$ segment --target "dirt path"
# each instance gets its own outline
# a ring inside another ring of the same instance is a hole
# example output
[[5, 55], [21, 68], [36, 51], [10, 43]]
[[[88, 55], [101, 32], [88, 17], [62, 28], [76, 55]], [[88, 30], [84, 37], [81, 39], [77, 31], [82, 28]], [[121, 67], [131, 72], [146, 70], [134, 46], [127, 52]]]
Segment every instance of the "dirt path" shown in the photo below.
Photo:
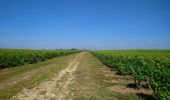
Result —
[[15, 96], [12, 97], [12, 99], [27, 100], [52, 100], [50, 99], [64, 100], [65, 97], [69, 94], [70, 94], [69, 87], [69, 85], [73, 83], [74, 81], [74, 73], [77, 69], [77, 68], [82, 60], [86, 52], [84, 53], [85, 52], [81, 53], [74, 58], [70, 60], [70, 62], [67, 67], [63, 70], [61, 71], [53, 77], [48, 81], [44, 82], [41, 84], [37, 86], [32, 89], [29, 89], [25, 88], [19, 93]]
[[[108, 67], [104, 65], [96, 58], [89, 52], [81, 52], [83, 53], [79, 53], [59, 58], [54, 59], [53, 61], [46, 64], [41, 64], [45, 67], [41, 67], [37, 69], [35, 69], [14, 77], [11, 79], [15, 79], [17, 77], [18, 81], [23, 83], [17, 83], [19, 84], [23, 84], [21, 90], [17, 90], [15, 95], [13, 93], [11, 100], [149, 100], [154, 98], [150, 98], [151, 91], [149, 91], [144, 89], [140, 90], [140, 91], [134, 88], [128, 86], [132, 84], [133, 82], [131, 76], [127, 76], [123, 77], [123, 76], [116, 75], [114, 71], [111, 71]], [[29, 86], [31, 83], [28, 85], [24, 85], [27, 83], [37, 78], [37, 77], [41, 77], [41, 79], [45, 80], [41, 82], [37, 85], [34, 85], [30, 88]], [[6, 95], [10, 89], [9, 87], [6, 91], [6, 94], [5, 92], [1, 95]], [[25, 76], [34, 76], [31, 78]], [[7, 81], [12, 80], [10, 79], [3, 82], [5, 83]], [[48, 77], [43, 77], [45, 76], [43, 75], [48, 76]], [[15, 88], [17, 89], [19, 86]], [[43, 79], [45, 78], [48, 80]], [[9, 92], [12, 93], [13, 91]]]

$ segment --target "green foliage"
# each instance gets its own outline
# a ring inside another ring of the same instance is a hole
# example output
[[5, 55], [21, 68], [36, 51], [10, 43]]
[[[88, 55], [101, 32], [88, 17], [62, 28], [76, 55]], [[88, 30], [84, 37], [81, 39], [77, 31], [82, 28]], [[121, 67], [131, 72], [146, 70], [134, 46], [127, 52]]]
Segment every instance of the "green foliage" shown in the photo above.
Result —
[[[154, 92], [154, 96], [156, 99], [163, 100], [169, 100], [170, 98], [170, 56], [168, 50], [162, 51], [160, 53], [157, 51], [150, 52], [149, 49], [146, 54], [146, 51], [139, 51], [137, 55], [137, 51], [133, 51], [136, 53], [134, 53], [131, 51], [125, 51], [125, 53], [124, 54], [121, 50], [120, 52], [123, 54], [121, 54], [117, 51], [116, 50], [117, 54], [116, 55], [114, 50], [113, 52], [112, 50], [113, 54], [111, 54], [111, 51], [105, 53], [105, 51], [93, 51], [92, 54], [102, 61], [105, 64], [109, 67], [115, 70], [116, 70], [119, 75], [132, 75], [136, 85], [139, 89], [141, 87], [141, 83], [142, 81], [145, 82], [147, 81], [148, 87], [150, 87]], [[132, 55], [129, 54], [132, 53]], [[167, 54], [167, 55], [164, 54], [168, 53]], [[154, 53], [157, 52], [159, 53]], [[142, 56], [141, 54], [142, 52]]]
[[13, 67], [25, 64], [31, 64], [36, 63], [42, 61], [46, 61], [44, 60], [48, 59], [52, 58], [66, 55], [74, 53], [80, 52], [80, 50], [30, 50], [14, 49], [0, 49], [0, 69], [9, 67]]
[[159, 62], [154, 70], [154, 74], [153, 77], [152, 84], [151, 84], [153, 88], [152, 88], [156, 97], [159, 99], [168, 100], [170, 99], [170, 63], [168, 66], [164, 66], [167, 64], [159, 64]]

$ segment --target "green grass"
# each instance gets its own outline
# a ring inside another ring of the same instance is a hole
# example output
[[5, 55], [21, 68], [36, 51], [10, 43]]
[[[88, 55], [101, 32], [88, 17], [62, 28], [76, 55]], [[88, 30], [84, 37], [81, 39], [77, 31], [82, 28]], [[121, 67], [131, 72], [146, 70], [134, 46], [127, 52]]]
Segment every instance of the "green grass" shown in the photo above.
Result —
[[75, 78], [76, 82], [73, 84], [72, 89], [75, 91], [71, 91], [75, 94], [73, 98], [75, 100], [138, 100], [142, 99], [135, 94], [127, 94], [115, 93], [111, 92], [110, 88], [114, 85], [117, 85], [114, 83], [110, 83], [106, 81], [112, 81], [112, 78], [113, 77], [104, 75], [105, 72], [103, 71], [106, 70], [110, 72], [107, 74], [113, 74], [107, 67], [103, 65], [100, 61], [90, 54], [87, 54], [87, 56], [84, 60], [80, 65], [75, 73]]

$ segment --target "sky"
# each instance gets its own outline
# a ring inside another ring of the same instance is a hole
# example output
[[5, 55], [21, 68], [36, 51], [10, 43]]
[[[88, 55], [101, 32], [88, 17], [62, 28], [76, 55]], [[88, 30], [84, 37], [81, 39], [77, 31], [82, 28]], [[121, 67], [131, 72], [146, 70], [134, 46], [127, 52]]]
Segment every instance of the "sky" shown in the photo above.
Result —
[[96, 50], [105, 49], [170, 49], [170, 0], [0, 0], [0, 48], [11, 48], [34, 49], [67, 49], [71, 48], [84, 49], [98, 49]]

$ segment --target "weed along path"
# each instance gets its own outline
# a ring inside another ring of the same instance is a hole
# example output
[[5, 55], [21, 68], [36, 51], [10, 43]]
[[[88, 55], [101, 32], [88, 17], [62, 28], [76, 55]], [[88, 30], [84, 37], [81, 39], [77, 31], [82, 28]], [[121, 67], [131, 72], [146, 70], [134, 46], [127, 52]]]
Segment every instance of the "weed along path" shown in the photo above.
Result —
[[0, 77], [0, 100], [8, 99], [15, 100], [141, 100], [144, 98], [141, 96], [137, 96], [141, 93], [144, 94], [148, 94], [151, 92], [146, 90], [139, 91], [135, 89], [127, 87], [129, 83], [133, 83], [132, 78], [128, 76], [126, 77], [122, 77], [114, 74], [114, 72], [104, 65], [97, 59], [93, 55], [88, 52], [82, 52], [80, 53], [74, 54], [62, 57], [59, 57], [35, 64], [30, 65], [26, 65], [9, 69], [1, 70]]

